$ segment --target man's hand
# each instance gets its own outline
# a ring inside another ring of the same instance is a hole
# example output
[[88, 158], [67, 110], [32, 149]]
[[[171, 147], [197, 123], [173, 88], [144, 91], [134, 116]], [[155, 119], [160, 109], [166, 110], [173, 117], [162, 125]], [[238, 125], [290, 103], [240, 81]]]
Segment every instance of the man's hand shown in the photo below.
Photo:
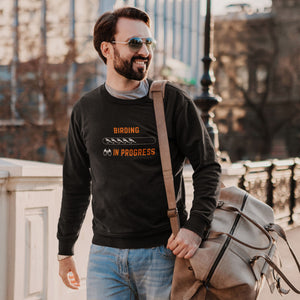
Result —
[[170, 237], [168, 241], [167, 248], [174, 252], [173, 253], [173, 254], [180, 258], [184, 258], [187, 259], [191, 258], [199, 247], [202, 240], [201, 237], [192, 231], [184, 228], [181, 228], [175, 239], [173, 233]]
[[80, 279], [77, 272], [75, 264], [75, 262], [72, 256], [69, 257], [59, 261], [59, 275], [62, 279], [65, 285], [70, 288], [73, 289], [78, 289], [80, 285]]

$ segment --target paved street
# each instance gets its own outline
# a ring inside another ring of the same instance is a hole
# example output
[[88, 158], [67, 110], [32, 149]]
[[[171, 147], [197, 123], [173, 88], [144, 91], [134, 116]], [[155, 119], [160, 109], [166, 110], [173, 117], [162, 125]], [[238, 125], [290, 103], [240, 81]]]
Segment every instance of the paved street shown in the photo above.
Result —
[[[294, 261], [285, 243], [281, 239], [278, 243], [278, 247], [283, 266], [282, 270], [283, 270], [285, 274], [292, 283], [300, 290], [300, 274]], [[300, 295], [292, 291], [286, 296], [282, 296], [278, 293], [276, 288], [273, 294], [271, 294], [268, 285], [266, 283], [260, 296], [258, 300], [275, 300], [279, 299], [284, 300], [300, 300]], [[295, 253], [300, 262], [300, 226], [297, 227], [292, 229], [287, 230], [287, 235], [289, 242]], [[283, 282], [282, 285], [287, 290], [287, 285]]]

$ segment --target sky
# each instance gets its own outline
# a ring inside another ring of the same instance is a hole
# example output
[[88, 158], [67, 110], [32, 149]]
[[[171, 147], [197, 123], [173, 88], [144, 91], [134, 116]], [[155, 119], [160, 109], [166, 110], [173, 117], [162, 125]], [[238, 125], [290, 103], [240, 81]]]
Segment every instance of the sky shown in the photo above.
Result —
[[[259, 8], [257, 9], [262, 9], [265, 7], [271, 6], [272, 1], [270, 0], [211, 0], [212, 14], [214, 15], [218, 15], [223, 14], [227, 11], [225, 9], [226, 5], [240, 3], [247, 3], [251, 5], [253, 9]], [[207, 1], [203, 0], [201, 2], [202, 8], [203, 6], [202, 10], [205, 15], [206, 7], [206, 2]]]

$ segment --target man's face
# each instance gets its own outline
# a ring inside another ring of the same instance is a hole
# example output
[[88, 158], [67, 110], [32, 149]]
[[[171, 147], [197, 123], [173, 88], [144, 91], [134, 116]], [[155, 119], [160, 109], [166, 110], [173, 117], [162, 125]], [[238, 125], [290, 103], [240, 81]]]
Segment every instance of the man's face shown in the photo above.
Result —
[[[153, 53], [151, 47], [149, 49], [144, 43], [141, 49], [137, 50], [131, 49], [128, 44], [117, 44], [113, 44], [114, 50], [113, 66], [116, 72], [121, 75], [128, 79], [140, 81], [144, 79], [147, 75], [148, 70], [152, 57]], [[120, 18], [118, 21], [116, 26], [117, 32], [115, 36], [115, 42], [128, 42], [131, 38], [136, 37], [143, 38], [147, 38], [151, 37], [151, 33], [149, 28], [143, 21], [137, 20], [133, 20], [125, 18]]]

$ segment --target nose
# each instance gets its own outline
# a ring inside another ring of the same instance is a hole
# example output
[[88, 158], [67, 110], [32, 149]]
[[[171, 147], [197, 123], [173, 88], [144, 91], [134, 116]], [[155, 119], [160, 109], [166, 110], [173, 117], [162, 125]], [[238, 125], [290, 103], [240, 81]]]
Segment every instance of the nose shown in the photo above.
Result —
[[141, 48], [138, 52], [138, 54], [143, 55], [141, 56], [147, 57], [150, 53], [151, 52], [152, 52], [151, 48], [148, 48], [144, 42]]

